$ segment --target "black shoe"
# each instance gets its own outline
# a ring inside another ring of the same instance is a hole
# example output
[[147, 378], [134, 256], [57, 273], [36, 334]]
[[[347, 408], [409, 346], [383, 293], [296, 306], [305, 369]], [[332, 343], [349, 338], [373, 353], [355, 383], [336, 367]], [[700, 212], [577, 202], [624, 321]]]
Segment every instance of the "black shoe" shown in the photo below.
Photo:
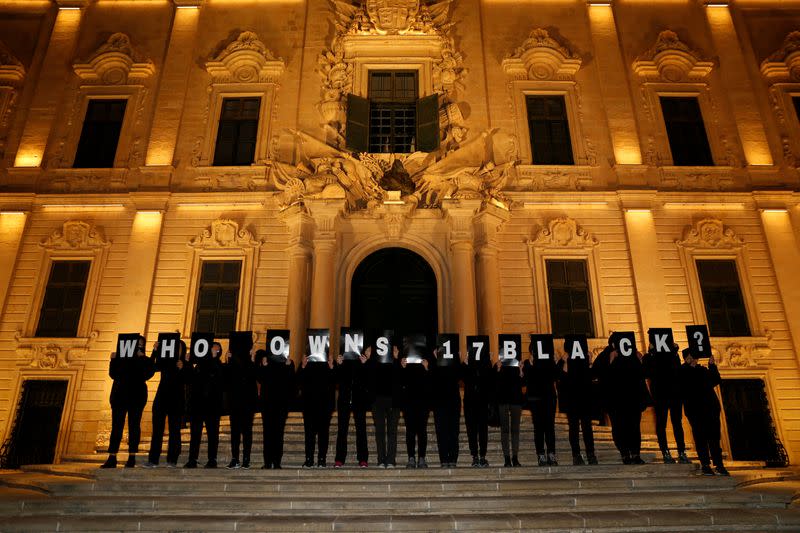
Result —
[[239, 469], [241, 466], [238, 460], [238, 459], [233, 458], [230, 462], [227, 467], [227, 469]]
[[512, 466], [515, 467], [520, 467], [522, 466], [518, 459], [519, 458], [515, 455], [513, 456], [512, 457]]
[[701, 467], [701, 471], [702, 475], [707, 476], [714, 476], [714, 472], [713, 471], [709, 465], [704, 465]]
[[730, 474], [726, 468], [724, 466], [720, 465], [715, 468], [715, 473], [722, 476], [730, 476]]
[[127, 460], [125, 464], [125, 468], [134, 468], [136, 464], [136, 459], [135, 455], [130, 455]]
[[417, 466], [416, 461], [414, 457], [409, 457], [406, 467], [410, 469], [418, 467]]
[[117, 460], [116, 455], [109, 455], [109, 456], [105, 462], [99, 467], [105, 469], [116, 468], [117, 466]]
[[480, 461], [477, 455], [476, 455], [472, 457], [472, 461], [471, 466], [474, 467], [479, 467], [480, 465]]
[[272, 464], [266, 463], [260, 468], [265, 470], [269, 469], [272, 469]]
[[320, 468], [327, 468], [326, 459], [322, 458], [323, 459], [318, 459], [317, 463], [317, 467]]
[[547, 466], [547, 459], [545, 455], [543, 454], [539, 454], [537, 459], [538, 465], [539, 466]]
[[303, 463], [302, 468], [312, 468], [314, 467], [314, 463], [312, 459], [308, 459]]
[[622, 460], [623, 464], [628, 465], [632, 464], [631, 462], [631, 458], [628, 454], [622, 456]]
[[204, 466], [204, 468], [209, 469], [216, 469], [217, 467], [217, 461], [215, 460], [209, 460]]
[[678, 459], [678, 463], [683, 464], [692, 464], [690, 459], [688, 457], [685, 452], [680, 452], [679, 455]]
[[551, 452], [552, 453], [548, 453], [548, 455], [547, 462], [548, 466], [558, 466], [558, 464], [555, 453]]
[[513, 467], [510, 456], [505, 456], [504, 465], [504, 467]]
[[671, 456], [671, 454], [669, 450], [662, 450], [662, 455], [664, 464], [674, 464], [676, 463], [675, 459]]
[[585, 465], [585, 463], [581, 455], [577, 454], [578, 455], [573, 455], [573, 465], [576, 466], [580, 466]]
[[483, 467], [487, 467], [489, 466], [489, 462], [487, 461], [485, 457], [481, 457], [479, 461], [479, 466], [483, 468]]
[[635, 465], [642, 465], [646, 464], [646, 460], [645, 462], [639, 455], [633, 455], [630, 460], [630, 464]]
[[589, 465], [598, 465], [598, 461], [596, 456], [592, 454], [593, 455], [587, 455], [587, 461]]
[[419, 457], [419, 458], [417, 462], [417, 468], [428, 468], [428, 465], [425, 457]]
[[281, 465], [279, 464], [281, 463], [275, 463], [273, 466], [274, 469], [282, 469]]
[[189, 469], [193, 469], [197, 468], [198, 464], [196, 460], [190, 459], [184, 466], [184, 468]]
[[250, 469], [250, 460], [248, 459], [243, 459], [241, 466], [242, 469]]

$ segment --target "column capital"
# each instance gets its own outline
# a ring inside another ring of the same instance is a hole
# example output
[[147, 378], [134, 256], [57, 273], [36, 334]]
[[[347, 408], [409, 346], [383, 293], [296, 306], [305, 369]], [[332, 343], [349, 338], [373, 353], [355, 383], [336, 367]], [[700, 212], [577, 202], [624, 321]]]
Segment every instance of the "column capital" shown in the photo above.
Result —
[[471, 245], [474, 237], [473, 224], [473, 218], [477, 210], [480, 208], [481, 200], [458, 200], [450, 199], [442, 201], [442, 210], [449, 227], [449, 239], [451, 246], [457, 243], [467, 242]]
[[341, 219], [341, 214], [345, 208], [345, 201], [340, 199], [333, 200], [323, 199], [305, 199], [304, 203], [309, 216], [314, 220], [315, 230], [313, 237], [315, 243], [324, 240], [335, 240], [337, 235], [336, 230], [337, 222]]
[[304, 250], [310, 252], [313, 240], [314, 232], [314, 220], [308, 212], [304, 205], [298, 205], [296, 204], [279, 213], [278, 217], [287, 227], [289, 231], [289, 243], [290, 247], [296, 247]]
[[496, 236], [500, 229], [510, 218], [510, 213], [508, 210], [492, 204], [485, 204], [481, 210], [474, 215], [473, 221], [476, 245], [479, 249], [492, 248], [496, 247]]

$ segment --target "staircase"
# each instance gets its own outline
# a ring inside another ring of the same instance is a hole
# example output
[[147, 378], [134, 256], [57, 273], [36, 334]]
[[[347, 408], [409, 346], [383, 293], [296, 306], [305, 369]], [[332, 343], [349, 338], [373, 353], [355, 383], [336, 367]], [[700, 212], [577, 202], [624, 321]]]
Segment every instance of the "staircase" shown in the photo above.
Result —
[[[353, 427], [350, 431], [348, 467], [341, 469], [297, 469], [304, 459], [301, 416], [292, 414], [287, 425], [283, 470], [261, 470], [261, 422], [257, 416], [252, 470], [141, 469], [97, 470], [105, 454], [72, 457], [62, 465], [38, 465], [0, 476], [0, 531], [308, 531], [461, 530], [494, 531], [800, 531], [800, 513], [790, 505], [791, 492], [737, 488], [741, 479], [697, 476], [695, 465], [665, 465], [654, 461], [657, 446], [653, 438], [644, 438], [643, 457], [650, 463], [643, 466], [622, 466], [606, 427], [595, 428], [600, 466], [572, 467], [566, 435], [566, 420], [559, 417], [557, 427], [560, 467], [536, 467], [530, 418], [524, 416], [521, 437], [521, 468], [503, 468], [498, 429], [490, 428], [489, 468], [471, 468], [464, 429], [461, 434], [462, 466], [455, 469], [439, 469], [432, 419], [429, 429], [428, 469], [356, 469]], [[222, 426], [219, 461], [224, 467], [230, 455], [227, 419]], [[402, 419], [399, 427], [398, 463], [406, 462]], [[328, 464], [332, 464], [337, 419], [333, 417]], [[371, 457], [374, 461], [374, 437], [370, 426]]]

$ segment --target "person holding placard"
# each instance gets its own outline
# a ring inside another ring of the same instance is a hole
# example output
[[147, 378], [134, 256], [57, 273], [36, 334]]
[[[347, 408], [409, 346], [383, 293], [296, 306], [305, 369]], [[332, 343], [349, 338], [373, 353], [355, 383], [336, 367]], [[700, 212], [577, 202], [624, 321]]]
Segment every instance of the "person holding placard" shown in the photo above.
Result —
[[458, 335], [441, 335], [439, 345], [432, 353], [435, 363], [432, 371], [434, 419], [441, 468], [456, 468], [459, 452], [459, 438], [461, 403], [460, 385], [461, 375], [461, 366], [458, 354]]
[[255, 361], [258, 366], [257, 378], [261, 385], [260, 390], [260, 407], [263, 429], [263, 454], [264, 462], [263, 469], [282, 469], [281, 464], [284, 446], [284, 432], [289, 409], [289, 403], [294, 391], [294, 364], [289, 356], [279, 361], [277, 357], [271, 358], [265, 350], [256, 350], [255, 355]]
[[592, 392], [593, 375], [589, 362], [589, 352], [585, 336], [574, 336], [568, 335], [564, 342], [564, 355], [558, 361], [559, 378], [558, 399], [560, 410], [567, 414], [568, 426], [568, 435], [573, 458], [573, 465], [577, 466], [586, 464], [581, 454], [580, 435], [582, 431], [588, 465], [598, 465], [595, 449], [592, 422], [592, 409], [593, 405]]
[[429, 359], [424, 355], [424, 340], [404, 336], [403, 343], [403, 356], [400, 362], [401, 368], [401, 377], [404, 387], [403, 415], [406, 427], [406, 441], [408, 460], [406, 468], [427, 468], [426, 456], [427, 448], [427, 430], [430, 407], [429, 403], [430, 391]]
[[[168, 467], [175, 468], [181, 451], [181, 424], [184, 411], [185, 392], [184, 392], [188, 366], [186, 343], [176, 335], [172, 338], [166, 338], [155, 343], [151, 357], [155, 369], [160, 372], [160, 380], [152, 407], [152, 433], [148, 461], [144, 466], [149, 468], [156, 467], [159, 463], [160, 455], [162, 450], [165, 422], [168, 422], [168, 444], [166, 461]], [[175, 356], [167, 358], [163, 352], [173, 352]]]
[[190, 420], [191, 432], [189, 458], [184, 467], [190, 469], [197, 468], [203, 428], [205, 426], [208, 444], [207, 448], [208, 458], [205, 468], [213, 469], [217, 467], [217, 456], [219, 440], [219, 427], [222, 408], [225, 373], [222, 361], [222, 345], [217, 342], [212, 342], [206, 354], [197, 350], [198, 344], [194, 343], [191, 355], [192, 367], [190, 374]]
[[488, 431], [489, 403], [492, 395], [493, 377], [490, 356], [488, 352], [489, 338], [485, 336], [469, 336], [467, 340], [468, 349], [467, 354], [462, 354], [462, 369], [464, 385], [464, 414], [469, 446], [473, 467], [488, 467], [489, 463], [486, 458], [488, 443]]
[[682, 414], [683, 410], [679, 387], [679, 376], [681, 363], [677, 344], [671, 343], [667, 346], [663, 341], [664, 334], [656, 333], [657, 337], [653, 339], [657, 344], [650, 344], [648, 351], [642, 359], [642, 363], [645, 376], [649, 381], [651, 396], [653, 400], [655, 413], [656, 433], [664, 463], [672, 465], [676, 462], [669, 449], [666, 431], [667, 420], [670, 418], [678, 454], [678, 459], [681, 464], [689, 464], [690, 462], [685, 452], [685, 443], [682, 422]]
[[119, 339], [118, 344], [118, 352], [112, 352], [109, 367], [109, 375], [113, 381], [110, 397], [110, 402], [112, 413], [112, 422], [108, 450], [109, 456], [100, 468], [115, 468], [117, 464], [117, 455], [121, 442], [126, 416], [128, 421], [128, 441], [129, 455], [125, 467], [130, 469], [135, 466], [141, 432], [140, 424], [143, 411], [147, 401], [147, 382], [154, 374], [153, 362], [145, 355], [145, 338], [139, 335], [132, 339]]
[[[256, 375], [255, 354], [252, 350], [252, 332], [232, 332], [231, 337], [229, 357], [225, 365], [230, 415], [231, 439], [231, 460], [227, 468], [232, 469], [244, 468], [249, 470], [252, 444], [254, 412], [257, 406], [258, 398], [258, 392]], [[240, 445], [242, 449], [242, 462], [239, 462]], [[242, 333], [235, 340], [234, 333]]]
[[524, 400], [522, 388], [524, 375], [522, 366], [504, 365], [502, 359], [497, 361], [495, 365], [497, 374], [495, 385], [495, 399], [499, 407], [501, 435], [501, 443], [504, 456], [504, 467], [517, 467], [522, 466], [518, 459], [521, 413]]
[[397, 430], [402, 402], [402, 385], [399, 370], [399, 348], [391, 343], [391, 335], [384, 335], [377, 338], [375, 344], [377, 357], [374, 358], [371, 366], [374, 397], [372, 412], [375, 433], [378, 465], [384, 468], [394, 468], [396, 464], [397, 440]]
[[[718, 475], [726, 476], [730, 475], [724, 465], [720, 443], [721, 434], [720, 429], [720, 405], [715, 389], [721, 382], [721, 378], [712, 354], [709, 359], [708, 368], [698, 364], [697, 358], [692, 354], [690, 349], [685, 349], [683, 353], [684, 363], [680, 369], [680, 393], [688, 420], [692, 429], [697, 453], [700, 460], [703, 475], [714, 475], [715, 470]], [[710, 466], [712, 459], [716, 468], [713, 472]]]
[[555, 435], [555, 414], [557, 398], [556, 389], [557, 370], [553, 358], [554, 352], [552, 335], [532, 335], [530, 349], [531, 358], [525, 361], [523, 368], [525, 380], [527, 400], [531, 413], [534, 429], [534, 439], [539, 466], [557, 466]]
[[301, 392], [305, 442], [305, 461], [302, 468], [314, 468], [314, 461], [315, 445], [317, 448], [317, 467], [325, 469], [329, 442], [330, 423], [335, 403], [335, 388], [333, 372], [333, 361], [329, 359], [325, 361], [310, 361], [306, 354], [302, 360], [301, 367], [298, 376]]
[[347, 454], [347, 440], [350, 416], [352, 412], [356, 433], [356, 453], [359, 467], [364, 468], [368, 467], [369, 452], [368, 447], [366, 421], [366, 413], [372, 403], [370, 384], [370, 378], [372, 347], [367, 345], [357, 359], [345, 358], [343, 354], [338, 355], [334, 370], [339, 389], [337, 404], [338, 421], [335, 462], [334, 467], [339, 468], [344, 466]]

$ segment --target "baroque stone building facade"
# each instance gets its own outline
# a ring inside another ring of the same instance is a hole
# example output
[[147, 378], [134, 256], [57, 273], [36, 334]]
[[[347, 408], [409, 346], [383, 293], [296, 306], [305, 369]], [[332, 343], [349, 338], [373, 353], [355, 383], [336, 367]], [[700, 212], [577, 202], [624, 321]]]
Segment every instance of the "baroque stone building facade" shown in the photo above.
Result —
[[[725, 381], [760, 379], [778, 438], [793, 462], [800, 459], [800, 200], [800, 123], [794, 102], [800, 97], [800, 8], [784, 3], [741, 0], [733, 4], [684, 1], [640, 1], [394, 0], [0, 0], [0, 438], [9, 438], [26, 379], [67, 381], [55, 459], [90, 452], [106, 438], [110, 424], [108, 362], [118, 331], [141, 331], [153, 340], [158, 332], [179, 331], [187, 340], [200, 315], [204, 264], [236, 262], [233, 326], [265, 338], [266, 329], [338, 328], [350, 324], [354, 273], [370, 254], [384, 248], [406, 248], [424, 259], [434, 273], [438, 330], [490, 335], [496, 353], [496, 334], [550, 332], [558, 312], [550, 266], [576, 260], [582, 269], [582, 305], [591, 347], [598, 351], [610, 331], [633, 330], [643, 348], [649, 327], [672, 327], [681, 346], [686, 346], [685, 324], [740, 320], [726, 332], [712, 326], [712, 343]], [[68, 335], [42, 327], [52, 287], [60, 287], [53, 265], [64, 262], [89, 265], [78, 278], [79, 305], [54, 315], [75, 323]], [[397, 82], [408, 94], [381, 100], [378, 72]], [[708, 260], [732, 265], [735, 280], [706, 277]], [[729, 306], [710, 301], [716, 286], [739, 294]], [[391, 143], [380, 137], [381, 113], [386, 112]], [[292, 354], [302, 351], [301, 334], [292, 335]], [[725, 406], [729, 429], [736, 407]], [[674, 101], [690, 106], [675, 112]]]

